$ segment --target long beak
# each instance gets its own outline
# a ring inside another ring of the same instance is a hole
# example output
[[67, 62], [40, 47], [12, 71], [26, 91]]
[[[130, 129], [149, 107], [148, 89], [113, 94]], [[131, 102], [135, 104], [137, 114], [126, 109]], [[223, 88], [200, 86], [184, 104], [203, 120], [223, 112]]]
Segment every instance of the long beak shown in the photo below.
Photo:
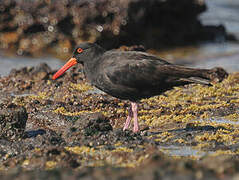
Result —
[[71, 58], [66, 64], [53, 75], [52, 79], [54, 80], [58, 78], [60, 76], [71, 67], [75, 65], [76, 63], [77, 65], [77, 61], [76, 58]]

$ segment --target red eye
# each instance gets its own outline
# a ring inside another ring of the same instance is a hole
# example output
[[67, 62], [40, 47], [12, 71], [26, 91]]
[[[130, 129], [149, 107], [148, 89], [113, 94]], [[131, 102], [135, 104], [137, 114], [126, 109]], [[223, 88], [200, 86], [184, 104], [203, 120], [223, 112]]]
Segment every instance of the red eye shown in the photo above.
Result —
[[79, 48], [77, 50], [78, 54], [79, 53], [83, 52], [83, 49]]

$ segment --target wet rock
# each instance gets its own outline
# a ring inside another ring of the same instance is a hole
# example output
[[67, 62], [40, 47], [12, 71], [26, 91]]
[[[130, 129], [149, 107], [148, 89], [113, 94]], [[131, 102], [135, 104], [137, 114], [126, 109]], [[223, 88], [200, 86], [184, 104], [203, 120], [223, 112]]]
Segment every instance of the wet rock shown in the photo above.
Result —
[[32, 69], [31, 73], [33, 74], [37, 73], [42, 72], [50, 73], [51, 71], [51, 69], [46, 63], [42, 63]]
[[135, 144], [142, 144], [147, 141], [144, 137], [131, 131], [124, 131], [120, 128], [121, 129], [113, 129], [113, 128], [108, 118], [107, 118], [100, 113], [90, 113], [92, 114], [87, 114], [79, 116], [68, 117], [67, 119], [73, 123], [69, 126], [65, 132], [63, 132], [62, 138], [68, 143], [72, 145], [82, 145], [92, 146], [94, 147], [100, 145], [109, 146], [113, 146], [115, 143], [120, 142], [128, 147], [130, 147]]
[[99, 132], [110, 131], [112, 130], [112, 127], [108, 119], [101, 114], [100, 113], [96, 113], [92, 115], [88, 122], [84, 122], [86, 123], [86, 127], [85, 125], [84, 130], [85, 135], [89, 136], [95, 134]]
[[185, 130], [188, 131], [216, 131], [220, 129], [225, 129], [225, 127], [221, 126], [213, 127], [215, 126], [208, 125], [202, 126], [198, 126], [192, 123], [188, 123], [186, 126]]
[[0, 113], [0, 136], [1, 138], [5, 138], [9, 140], [15, 140], [22, 137], [24, 132], [28, 116], [28, 115], [25, 108], [21, 106], [11, 105], [5, 108], [1, 108]]
[[72, 124], [72, 125], [68, 128], [66, 137], [71, 137], [74, 133], [74, 135], [87, 136], [91, 136], [110, 131], [112, 131], [112, 127], [109, 120], [104, 116], [100, 113], [94, 113], [90, 114], [86, 114], [81, 116], [75, 116], [66, 118], [73, 123]]
[[56, 131], [39, 129], [38, 130], [32, 131], [27, 131], [24, 135], [25, 140], [24, 143], [29, 147], [37, 148], [38, 147], [45, 147], [45, 148], [53, 146], [59, 146], [64, 144], [64, 139], [62, 139], [60, 135], [55, 132]]
[[48, 76], [51, 71], [51, 69], [46, 63], [42, 63], [40, 64], [34, 68], [33, 69], [30, 73], [34, 78], [34, 80], [43, 80], [48, 79], [49, 76]]

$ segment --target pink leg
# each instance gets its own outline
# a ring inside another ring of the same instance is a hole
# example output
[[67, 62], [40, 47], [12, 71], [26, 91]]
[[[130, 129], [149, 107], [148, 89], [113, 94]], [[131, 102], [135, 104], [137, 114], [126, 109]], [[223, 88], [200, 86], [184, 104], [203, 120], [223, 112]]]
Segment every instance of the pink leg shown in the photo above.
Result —
[[132, 108], [131, 104], [128, 110], [128, 116], [125, 123], [123, 130], [124, 131], [129, 128], [130, 123], [133, 116]]
[[132, 102], [131, 104], [133, 113], [134, 121], [133, 133], [134, 131], [135, 133], [139, 131], [138, 118], [138, 106], [136, 102]]

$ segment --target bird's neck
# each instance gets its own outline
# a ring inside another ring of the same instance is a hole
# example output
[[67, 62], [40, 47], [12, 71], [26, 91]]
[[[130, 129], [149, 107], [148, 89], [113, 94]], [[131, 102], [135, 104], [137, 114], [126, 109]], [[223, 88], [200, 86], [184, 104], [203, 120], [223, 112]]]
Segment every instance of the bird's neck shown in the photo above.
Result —
[[83, 62], [83, 66], [90, 66], [96, 62], [94, 61], [98, 61], [96, 60], [103, 55], [106, 50], [99, 46], [95, 44], [95, 46], [94, 47], [89, 49], [89, 50], [87, 49], [84, 57], [82, 58], [84, 59]]
[[89, 81], [93, 81], [94, 78], [97, 71], [97, 68], [100, 63], [100, 60], [102, 56], [106, 51], [106, 50], [102, 48], [99, 46], [96, 48], [95, 49], [94, 53], [90, 53], [87, 58], [89, 59], [83, 64], [84, 68], [84, 73], [86, 77]]

